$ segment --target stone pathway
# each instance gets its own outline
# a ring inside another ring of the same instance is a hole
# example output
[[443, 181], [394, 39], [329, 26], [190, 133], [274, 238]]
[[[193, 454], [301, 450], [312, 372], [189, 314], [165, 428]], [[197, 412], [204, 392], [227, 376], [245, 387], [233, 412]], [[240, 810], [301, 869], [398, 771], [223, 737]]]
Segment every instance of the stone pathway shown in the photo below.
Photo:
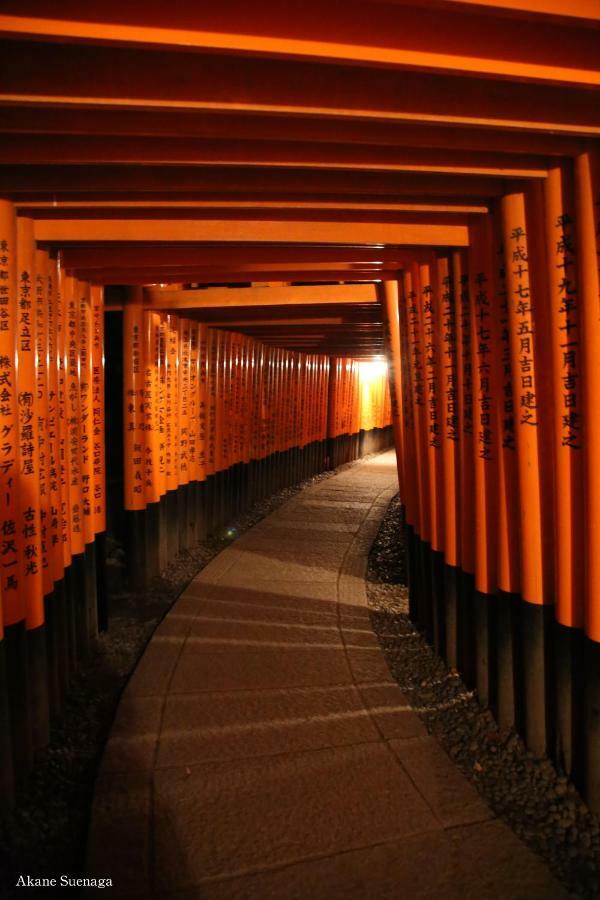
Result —
[[303, 491], [240, 538], [216, 558], [192, 582], [155, 633], [122, 698], [98, 776], [89, 843], [89, 875], [113, 878], [112, 896], [229, 900], [378, 900], [470, 898], [561, 898], [567, 896], [542, 863], [499, 821], [424, 728], [391, 677], [370, 626], [364, 579], [369, 549], [397, 484], [394, 453], [385, 453]]

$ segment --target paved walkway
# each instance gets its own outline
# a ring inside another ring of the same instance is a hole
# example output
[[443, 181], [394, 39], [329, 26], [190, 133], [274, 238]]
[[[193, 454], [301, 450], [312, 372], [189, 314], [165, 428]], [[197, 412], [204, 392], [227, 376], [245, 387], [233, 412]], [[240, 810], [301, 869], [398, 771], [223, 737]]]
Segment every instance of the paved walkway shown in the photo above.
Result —
[[566, 896], [542, 864], [493, 814], [426, 731], [391, 678], [369, 622], [364, 581], [367, 555], [388, 503], [397, 489], [394, 455], [388, 453], [351, 468], [302, 492], [243, 536], [210, 563], [183, 594], [154, 635], [123, 696], [98, 778], [89, 846], [89, 874], [114, 878], [113, 896], [230, 900], [377, 900], [471, 898], [556, 898]]

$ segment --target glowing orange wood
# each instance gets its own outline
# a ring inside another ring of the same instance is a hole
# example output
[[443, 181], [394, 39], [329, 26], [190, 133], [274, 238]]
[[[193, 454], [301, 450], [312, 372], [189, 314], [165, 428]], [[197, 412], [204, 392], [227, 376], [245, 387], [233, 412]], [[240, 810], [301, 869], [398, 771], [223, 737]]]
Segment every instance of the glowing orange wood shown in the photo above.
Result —
[[90, 241], [125, 241], [196, 242], [205, 241], [237, 242], [241, 241], [303, 243], [319, 241], [325, 243], [406, 244], [411, 245], [468, 246], [467, 225], [391, 224], [387, 222], [364, 223], [287, 221], [245, 220], [208, 220], [194, 221], [134, 219], [128, 220], [79, 220], [58, 219], [35, 221], [36, 240], [60, 243]]

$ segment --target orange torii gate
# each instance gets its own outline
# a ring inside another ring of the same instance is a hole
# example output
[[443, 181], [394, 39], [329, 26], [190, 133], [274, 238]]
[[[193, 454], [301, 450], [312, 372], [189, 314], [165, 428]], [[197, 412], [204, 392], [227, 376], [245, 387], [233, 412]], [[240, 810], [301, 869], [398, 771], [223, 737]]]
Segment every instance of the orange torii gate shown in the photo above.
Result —
[[[551, 171], [542, 196], [534, 189], [507, 193], [491, 215], [475, 224], [468, 254], [453, 254], [454, 284], [445, 281], [451, 260], [441, 257], [440, 271], [447, 288], [442, 324], [434, 323], [440, 286], [431, 287], [431, 299], [420, 299], [432, 280], [430, 266], [415, 267], [383, 285], [389, 334], [387, 350], [394, 375], [392, 387], [398, 465], [411, 538], [411, 609], [414, 617], [449, 660], [469, 677], [505, 727], [522, 727], [528, 746], [538, 754], [550, 753], [584, 786], [592, 803], [598, 792], [594, 715], [598, 688], [595, 572], [597, 449], [595, 442], [598, 316], [598, 157], [584, 153], [572, 167], [562, 164]], [[452, 641], [444, 646], [436, 633], [440, 590], [434, 560], [441, 548], [449, 573], [442, 607], [452, 628]], [[444, 430], [436, 429], [445, 409], [434, 368], [442, 356], [453, 387]], [[437, 436], [453, 441], [443, 465], [437, 467]], [[457, 566], [462, 580], [458, 628], [454, 624]], [[475, 595], [466, 587], [474, 573]], [[442, 530], [438, 502], [446, 513]], [[473, 485], [472, 504], [465, 492]]]
[[[240, 0], [200, 9], [89, 1], [84, 14], [69, 0], [50, 12], [35, 0], [5, 0], [0, 17], [3, 58], [0, 192], [0, 797], [22, 783], [98, 627], [108, 624], [102, 577], [106, 535], [124, 504], [138, 581], [160, 571], [173, 556], [254, 500], [313, 472], [385, 445], [393, 425], [406, 527], [411, 619], [493, 711], [501, 728], [517, 728], [535, 754], [549, 753], [600, 810], [600, 644], [599, 205], [598, 4], [529, 0], [434, 0], [370, 5], [350, 0], [343, 6], [306, 0], [302, 13], [270, 0], [251, 18]], [[379, 358], [385, 352], [390, 364], [389, 394]], [[105, 448], [112, 461], [107, 492]], [[114, 495], [122, 474], [124, 503]], [[110, 358], [105, 398], [105, 350]]]

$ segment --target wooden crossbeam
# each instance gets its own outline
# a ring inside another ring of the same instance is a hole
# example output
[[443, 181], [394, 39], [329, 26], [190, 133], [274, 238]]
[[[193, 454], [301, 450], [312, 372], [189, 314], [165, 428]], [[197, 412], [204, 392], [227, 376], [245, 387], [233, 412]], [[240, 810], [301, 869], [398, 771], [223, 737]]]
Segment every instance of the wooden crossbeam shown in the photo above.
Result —
[[[437, 3], [432, 10], [427, 4], [378, 4], [374, 7], [352, 0], [344, 4], [343, 16], [336, 4], [305, 0], [300, 16], [295, 7], [272, 0], [263, 0], [250, 19], [242, 0], [219, 4], [164, 6], [88, 0], [85, 11], [71, 0], [40, 14], [39, 3], [23, 0], [5, 0], [0, 28], [7, 36], [145, 47], [170, 47], [288, 59], [329, 59], [340, 64], [372, 65], [480, 75], [588, 85], [598, 83], [597, 47], [594, 34], [563, 14], [561, 23], [530, 14], [541, 10], [530, 2], [527, 17], [521, 15], [517, 28], [505, 5], [491, 28], [467, 6]], [[489, 14], [498, 11], [490, 4], [486, 5]], [[560, 27], [569, 29], [563, 41]]]
[[485, 151], [413, 148], [393, 148], [336, 144], [311, 144], [300, 142], [277, 142], [194, 139], [186, 138], [40, 135], [32, 142], [30, 135], [4, 135], [0, 148], [0, 164], [48, 165], [129, 164], [169, 165], [173, 164], [227, 166], [243, 164], [261, 167], [352, 170], [368, 169], [372, 171], [471, 174], [507, 178], [546, 177], [547, 157]]
[[[37, 43], [33, 54], [29, 42], [7, 41], [3, 49], [3, 76], [0, 88], [0, 103], [11, 105], [99, 108], [170, 109], [322, 116], [427, 123], [577, 134], [592, 137], [600, 135], [600, 111], [594, 91], [572, 87], [567, 77], [547, 83], [514, 81], [515, 73], [509, 64], [492, 91], [488, 79], [464, 75], [388, 69], [357, 66], [334, 66], [323, 63], [282, 59], [245, 57], [243, 65], [235, 64], [235, 57], [122, 47]], [[597, 66], [597, 39], [581, 34], [575, 44], [584, 59], [588, 46]], [[556, 55], [569, 43], [557, 32]], [[597, 72], [591, 70], [592, 80], [584, 82], [586, 88], [599, 83]], [[325, 59], [328, 55], [326, 46], [320, 46]]]
[[252, 115], [235, 112], [231, 113], [187, 110], [108, 109], [64, 108], [60, 109], [37, 107], [34, 112], [28, 107], [6, 106], [2, 113], [2, 131], [7, 134], [36, 135], [123, 136], [143, 136], [147, 138], [165, 138], [241, 141], [331, 143], [336, 144], [462, 150], [477, 152], [536, 154], [544, 156], [569, 156], [581, 151], [581, 140], [568, 135], [484, 129], [454, 125], [451, 129], [444, 125], [401, 121], [363, 121], [331, 119], [320, 116]]
[[6, 166], [0, 167], [0, 192], [19, 200], [44, 193], [52, 199], [79, 199], [78, 194], [123, 195], [140, 199], [153, 199], [157, 194], [183, 200], [193, 194], [231, 199], [250, 194], [268, 199], [271, 195], [293, 194], [300, 198], [304, 195], [345, 195], [347, 199], [366, 194], [372, 197], [382, 196], [389, 200], [421, 197], [479, 198], [499, 197], [506, 188], [505, 180], [494, 177], [425, 173], [355, 172], [296, 169], [271, 169], [235, 167], [226, 168], [195, 166], [49, 166]]
[[420, 246], [468, 246], [468, 228], [467, 224], [445, 225], [414, 223], [415, 224], [380, 222], [357, 223], [351, 222], [315, 222], [298, 220], [277, 221], [261, 220], [196, 220], [192, 221], [151, 219], [116, 220], [112, 219], [54, 219], [35, 221], [35, 236], [38, 241], [61, 244], [74, 242], [99, 241], [127, 242], [134, 241], [176, 242], [181, 241], [204, 242], [215, 240], [225, 243], [254, 241], [269, 242], [307, 243], [317, 237], [324, 243], [347, 243], [415, 245]]
[[149, 288], [145, 290], [144, 295], [147, 306], [159, 309], [191, 309], [237, 307], [304, 305], [364, 303], [377, 302], [375, 284], [352, 284], [347, 285], [293, 286], [288, 287], [248, 288], [210, 288], [198, 290], [165, 290]]

